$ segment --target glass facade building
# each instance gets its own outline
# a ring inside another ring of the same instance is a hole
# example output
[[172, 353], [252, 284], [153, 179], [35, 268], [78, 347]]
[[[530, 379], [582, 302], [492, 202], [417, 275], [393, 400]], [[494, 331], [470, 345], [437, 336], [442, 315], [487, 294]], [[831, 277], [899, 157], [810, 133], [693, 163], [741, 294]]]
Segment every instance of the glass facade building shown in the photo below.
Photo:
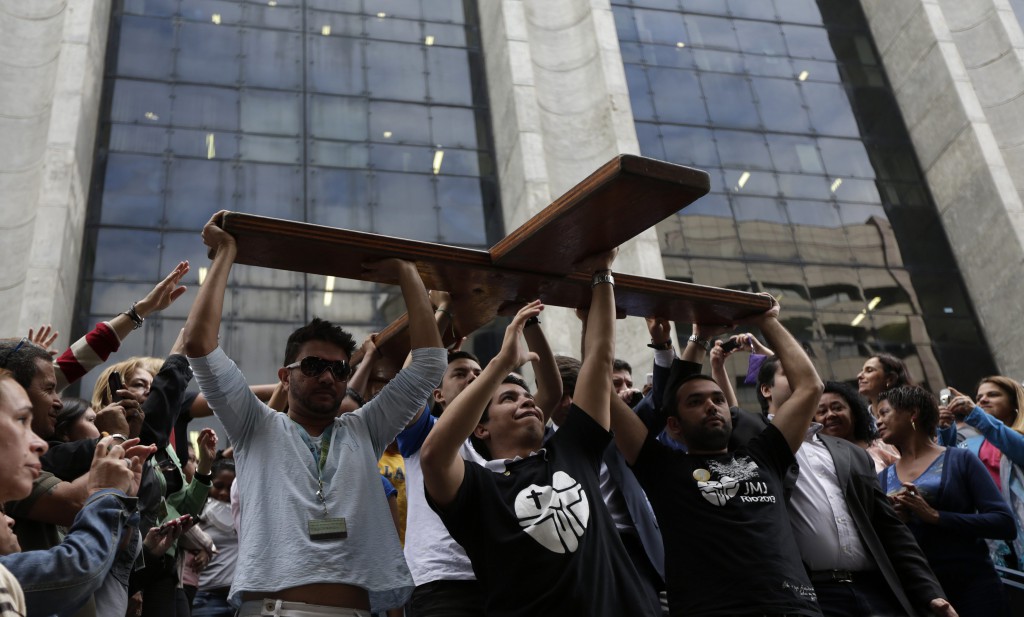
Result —
[[[967, 384], [995, 371], [930, 196], [858, 3], [839, 0], [780, 0], [756, 2], [741, 0], [613, 0], [613, 7], [642, 155], [709, 170], [712, 193], [657, 227], [668, 278], [747, 291], [769, 291], [781, 300], [784, 321], [813, 357], [823, 378], [854, 379], [866, 357], [884, 350], [905, 359], [914, 377], [936, 389], [947, 382]], [[745, 362], [736, 361], [731, 370], [745, 375]]]
[[[197, 233], [213, 212], [223, 209], [484, 249], [504, 236], [477, 2], [462, 0], [116, 0], [113, 7], [100, 123], [74, 334], [126, 308], [123, 301], [146, 293], [180, 258], [193, 261], [189, 284], [197, 285], [207, 261]], [[769, 291], [781, 299], [785, 324], [809, 350], [823, 378], [853, 379], [866, 357], [883, 350], [905, 358], [914, 377], [935, 389], [996, 372], [858, 2], [834, 0], [611, 0], [641, 154], [708, 170], [712, 193], [656, 227], [668, 278], [748, 291]], [[359, 335], [383, 327], [392, 316], [392, 289], [352, 281], [238, 266], [226, 299], [222, 344], [254, 380], [273, 380], [287, 332], [316, 315], [337, 321]], [[187, 314], [189, 295], [126, 342], [124, 354], [165, 355]], [[737, 358], [729, 369], [742, 375], [746, 363]]]
[[[125, 0], [114, 3], [104, 92], [76, 326], [79, 331], [122, 310], [125, 298], [139, 298], [183, 258], [193, 263], [187, 284], [197, 285], [209, 264], [197, 233], [214, 212], [223, 209], [463, 246], [486, 247], [502, 236], [478, 30], [473, 2], [439, 0], [423, 3], [398, 0]], [[393, 288], [291, 272], [235, 266], [226, 300], [222, 345], [255, 380], [275, 380], [286, 336], [315, 315], [335, 321], [359, 335], [382, 328], [395, 313], [388, 308]], [[127, 341], [123, 354], [165, 356], [187, 314], [191, 293]]]

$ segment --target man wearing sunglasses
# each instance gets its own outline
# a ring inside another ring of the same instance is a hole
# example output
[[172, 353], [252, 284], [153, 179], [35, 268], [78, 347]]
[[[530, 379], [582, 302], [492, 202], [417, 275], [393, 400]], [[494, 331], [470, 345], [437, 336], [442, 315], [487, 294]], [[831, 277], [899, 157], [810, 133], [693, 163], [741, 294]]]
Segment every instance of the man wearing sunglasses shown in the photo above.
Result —
[[223, 213], [217, 213], [203, 230], [203, 241], [214, 251], [214, 258], [185, 325], [185, 347], [201, 390], [228, 433], [234, 446], [239, 492], [246, 496], [241, 512], [238, 562], [229, 600], [242, 606], [238, 615], [359, 615], [405, 604], [413, 586], [381, 487], [376, 463], [387, 446], [420, 409], [445, 370], [446, 356], [423, 283], [413, 263], [390, 259], [365, 265], [398, 280], [407, 306], [412, 360], [375, 398], [357, 411], [337, 416], [346, 391], [350, 357], [356, 347], [351, 335], [319, 318], [295, 331], [288, 339], [283, 366], [277, 372], [289, 399], [287, 414], [276, 413], [252, 395], [242, 374], [216, 343], [228, 275], [237, 252], [235, 240], [218, 226]]

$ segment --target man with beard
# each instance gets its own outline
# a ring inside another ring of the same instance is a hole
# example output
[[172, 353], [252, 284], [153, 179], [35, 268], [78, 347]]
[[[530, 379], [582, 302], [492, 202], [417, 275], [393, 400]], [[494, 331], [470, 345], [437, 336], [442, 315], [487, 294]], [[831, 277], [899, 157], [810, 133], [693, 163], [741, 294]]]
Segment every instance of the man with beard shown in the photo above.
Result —
[[778, 322], [779, 306], [774, 301], [771, 309], [753, 319], [785, 367], [792, 391], [788, 400], [780, 406], [772, 422], [763, 432], [733, 452], [727, 451], [733, 423], [723, 390], [712, 378], [700, 374], [670, 378], [662, 408], [668, 423], [683, 437], [689, 452], [676, 451], [658, 442], [631, 410], [612, 395], [612, 426], [616, 442], [649, 497], [662, 530], [666, 556], [665, 567], [670, 613], [690, 617], [764, 615], [820, 615], [814, 590], [800, 559], [784, 504], [783, 480], [817, 407], [823, 386], [810, 360], [790, 333]]
[[382, 490], [376, 463], [386, 447], [417, 412], [442, 376], [446, 358], [425, 289], [414, 264], [392, 258], [368, 265], [398, 280], [408, 309], [412, 362], [371, 401], [352, 413], [337, 415], [348, 384], [349, 360], [355, 346], [351, 335], [319, 318], [293, 332], [287, 341], [283, 366], [277, 372], [289, 399], [287, 414], [276, 413], [254, 396], [237, 367], [218, 346], [218, 333], [229, 271], [237, 253], [236, 241], [217, 224], [223, 213], [217, 213], [203, 230], [203, 240], [216, 254], [185, 325], [185, 347], [201, 390], [231, 438], [237, 470], [236, 483], [246, 498], [242, 507], [238, 559], [229, 601], [243, 604], [238, 615], [369, 615], [369, 611], [403, 605], [413, 585]]

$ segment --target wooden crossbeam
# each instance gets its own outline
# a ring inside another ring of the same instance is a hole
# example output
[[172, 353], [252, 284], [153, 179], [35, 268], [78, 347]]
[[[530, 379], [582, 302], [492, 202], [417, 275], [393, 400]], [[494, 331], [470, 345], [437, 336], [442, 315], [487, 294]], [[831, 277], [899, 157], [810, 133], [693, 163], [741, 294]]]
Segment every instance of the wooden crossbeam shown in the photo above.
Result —
[[[707, 193], [710, 184], [706, 172], [641, 157], [623, 155], [613, 159], [488, 251], [476, 250], [233, 212], [226, 215], [221, 225], [238, 240], [237, 263], [395, 285], [397, 281], [362, 267], [365, 262], [394, 256], [415, 262], [428, 288], [448, 291], [457, 305], [454, 336], [465, 336], [492, 320], [498, 314], [537, 298], [550, 305], [574, 308], [590, 306], [590, 272], [576, 272], [573, 265], [588, 256], [622, 244]], [[767, 299], [751, 293], [616, 273], [616, 304], [620, 315], [655, 316], [690, 323], [729, 323], [770, 308]], [[377, 340], [396, 371], [409, 346], [403, 323], [393, 323]]]

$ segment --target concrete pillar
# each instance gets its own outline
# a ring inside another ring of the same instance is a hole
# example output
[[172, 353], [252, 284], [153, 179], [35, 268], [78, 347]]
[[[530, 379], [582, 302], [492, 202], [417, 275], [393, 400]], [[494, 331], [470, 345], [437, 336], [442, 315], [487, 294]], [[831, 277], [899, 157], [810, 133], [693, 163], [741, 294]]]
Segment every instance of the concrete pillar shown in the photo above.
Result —
[[0, 121], [0, 134], [4, 135], [4, 147], [0, 149], [0, 275], [0, 336], [19, 336], [42, 323], [53, 323], [65, 336], [70, 332], [94, 150], [110, 12], [110, 0], [0, 0]]
[[[640, 153], [611, 6], [609, 0], [485, 0], [478, 2], [505, 227], [510, 232], [619, 153]], [[651, 229], [621, 248], [614, 270], [663, 279], [664, 271], [656, 233]], [[641, 383], [653, 357], [645, 346], [649, 339], [644, 321], [634, 317], [617, 323], [617, 355], [634, 365], [634, 382]], [[568, 309], [548, 308], [542, 321], [555, 352], [579, 357], [580, 330], [578, 321]]]
[[861, 0], [867, 19], [922, 167], [986, 337], [1001, 372], [1019, 380], [1024, 378], [1024, 323], [1016, 314], [1016, 308], [1024, 305], [1024, 284], [1019, 272], [1024, 256], [1024, 112], [1024, 34], [1007, 0]]

